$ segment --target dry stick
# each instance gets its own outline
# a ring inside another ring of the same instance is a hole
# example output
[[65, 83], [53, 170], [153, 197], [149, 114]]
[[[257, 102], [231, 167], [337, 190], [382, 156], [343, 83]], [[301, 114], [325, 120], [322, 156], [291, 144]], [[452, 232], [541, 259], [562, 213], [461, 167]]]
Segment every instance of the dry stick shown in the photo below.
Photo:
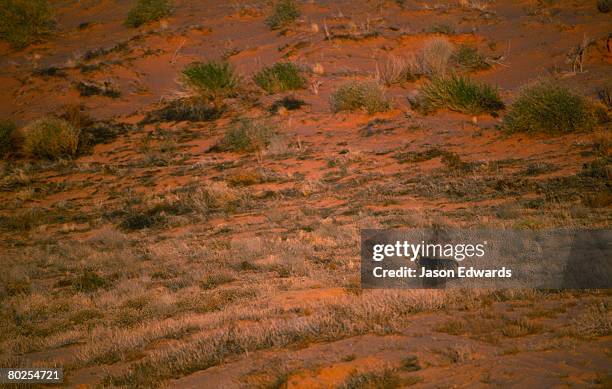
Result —
[[324, 28], [326, 37], [331, 43], [331, 39], [328, 27], [326, 23], [326, 19], [324, 17]]

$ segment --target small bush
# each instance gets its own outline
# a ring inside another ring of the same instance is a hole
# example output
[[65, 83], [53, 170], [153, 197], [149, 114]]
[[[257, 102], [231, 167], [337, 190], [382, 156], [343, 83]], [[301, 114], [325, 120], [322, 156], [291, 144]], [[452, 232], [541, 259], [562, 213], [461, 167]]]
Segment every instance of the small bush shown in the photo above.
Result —
[[14, 48], [22, 48], [38, 41], [44, 36], [49, 34], [55, 24], [52, 11], [47, 0], [2, 0], [0, 3], [0, 38], [7, 40]]
[[370, 114], [387, 111], [391, 108], [391, 101], [386, 97], [384, 88], [376, 82], [370, 81], [368, 82], [351, 82], [342, 86], [333, 93], [330, 98], [330, 103], [333, 112], [363, 110]]
[[0, 121], [0, 158], [3, 158], [15, 149], [15, 142], [16, 128], [15, 124], [9, 121]]
[[301, 13], [295, 1], [293, 0], [279, 0], [275, 6], [274, 12], [266, 21], [268, 26], [273, 30], [278, 29], [285, 27], [296, 20], [300, 15]]
[[272, 136], [275, 132], [275, 129], [267, 123], [259, 120], [255, 120], [246, 118], [242, 118], [237, 121], [226, 133], [220, 145], [222, 150], [237, 151], [244, 151], [263, 150], [269, 143]]
[[474, 115], [486, 112], [493, 112], [504, 108], [504, 104], [501, 100], [497, 89], [486, 84], [478, 83], [467, 77], [453, 74], [447, 77], [436, 77], [423, 87], [421, 91], [422, 95], [419, 104], [418, 108], [427, 113], [442, 108], [447, 108], [451, 110]]
[[603, 13], [607, 13], [611, 11], [609, 10], [612, 10], [612, 0], [598, 0], [597, 3], [597, 7], [599, 11]]
[[446, 39], [442, 38], [435, 38], [426, 43], [422, 51], [422, 55], [421, 59], [423, 71], [430, 76], [441, 76], [446, 74], [448, 70], [450, 60], [454, 52], [454, 45]]
[[523, 89], [517, 100], [512, 104], [510, 111], [505, 117], [504, 122], [506, 129], [511, 132], [537, 132], [553, 134], [572, 132], [591, 129], [595, 123], [595, 116], [592, 108], [588, 101], [583, 97], [575, 94], [566, 88], [552, 81], [542, 81]]
[[237, 94], [240, 83], [240, 78], [236, 73], [233, 67], [227, 62], [220, 62], [210, 61], [205, 63], [193, 63], [187, 66], [182, 72], [183, 82], [190, 89], [207, 103], [212, 103], [216, 110], [221, 110], [224, 98], [233, 97]]
[[266, 67], [254, 75], [253, 79], [256, 84], [270, 94], [283, 91], [304, 89], [306, 85], [306, 78], [302, 75], [302, 71], [296, 64], [289, 62], [279, 62], [270, 67]]
[[31, 157], [53, 159], [58, 159], [64, 157], [71, 157], [75, 156], [78, 150], [81, 131], [63, 119], [51, 118], [43, 118], [32, 123], [23, 129], [24, 142], [23, 149], [24, 153]]
[[168, 0], [138, 0], [137, 4], [129, 11], [126, 21], [126, 25], [130, 27], [138, 27], [148, 22], [155, 21], [167, 16], [171, 13], [171, 7]]
[[461, 45], [455, 52], [452, 57], [452, 62], [461, 68], [471, 71], [483, 70], [490, 68], [490, 64], [487, 62], [485, 57], [479, 52], [477, 48], [469, 45]]

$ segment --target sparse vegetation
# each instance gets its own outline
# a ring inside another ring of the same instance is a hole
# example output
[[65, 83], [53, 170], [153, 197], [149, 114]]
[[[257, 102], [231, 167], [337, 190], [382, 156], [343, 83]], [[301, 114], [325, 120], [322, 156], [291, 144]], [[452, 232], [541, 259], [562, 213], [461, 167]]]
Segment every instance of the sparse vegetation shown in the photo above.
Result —
[[383, 65], [377, 65], [377, 78], [383, 83], [388, 86], [396, 84], [401, 84], [409, 81], [413, 81], [419, 78], [421, 74], [420, 66], [414, 56], [408, 57], [401, 57], [390, 55], [384, 63]]
[[218, 111], [222, 110], [224, 98], [235, 97], [240, 85], [240, 78], [236, 73], [233, 67], [227, 62], [220, 62], [210, 61], [205, 63], [193, 63], [185, 68], [182, 72], [183, 81], [187, 88], [191, 90], [195, 95], [202, 99], [205, 103], [210, 104]]
[[421, 367], [417, 356], [408, 356], [403, 359], [401, 365], [402, 370], [407, 371], [416, 371], [421, 370]]
[[273, 14], [266, 20], [267, 25], [274, 30], [282, 28], [287, 26], [296, 20], [301, 14], [298, 6], [295, 0], [278, 0], [275, 6]]
[[86, 97], [98, 95], [114, 98], [120, 97], [121, 93], [119, 89], [110, 81], [105, 81], [101, 84], [93, 82], [81, 81], [76, 85], [76, 88], [80, 93], [81, 96]]
[[256, 84], [270, 94], [285, 91], [303, 89], [306, 87], [306, 78], [303, 76], [302, 71], [299, 66], [291, 62], [278, 62], [271, 66], [264, 68], [254, 75], [253, 78]]
[[390, 389], [402, 387], [402, 382], [394, 370], [387, 368], [380, 371], [374, 371], [362, 372], [356, 371], [349, 375], [343, 384], [339, 385], [337, 389]]
[[14, 123], [9, 121], [0, 121], [0, 158], [4, 158], [8, 154], [15, 151], [15, 147], [16, 127]]
[[466, 70], [471, 71], [483, 70], [490, 68], [490, 64], [487, 62], [485, 57], [479, 52], [477, 48], [470, 45], [464, 45], [466, 44], [460, 46], [455, 52], [452, 57], [452, 61], [459, 67]]
[[202, 104], [199, 98], [195, 97], [189, 97], [185, 98], [181, 98], [169, 101], [158, 110], [148, 113], [142, 123], [151, 123], [159, 121], [192, 121], [196, 122], [201, 121], [211, 121], [219, 118], [222, 112], [206, 104]]
[[445, 75], [448, 70], [450, 61], [453, 55], [455, 49], [454, 45], [444, 38], [436, 38], [427, 42], [423, 48], [421, 58], [421, 62], [423, 71], [430, 76], [435, 77], [439, 77]]
[[546, 80], [525, 87], [511, 107], [504, 120], [505, 128], [511, 132], [522, 132], [556, 134], [560, 134], [586, 130], [590, 130], [595, 125], [595, 118], [593, 110], [589, 102], [583, 97], [573, 93], [567, 88], [554, 81]]
[[78, 150], [80, 134], [80, 130], [76, 128], [68, 122], [62, 119], [50, 118], [44, 118], [31, 123], [22, 130], [24, 139], [23, 150], [26, 155], [31, 157], [38, 158], [56, 159], [75, 156]]
[[437, 109], [444, 108], [468, 114], [475, 115], [485, 113], [490, 113], [504, 108], [504, 104], [501, 100], [497, 89], [486, 84], [478, 83], [465, 76], [455, 74], [445, 77], [435, 77], [430, 82], [423, 86], [421, 93], [422, 94], [416, 108], [426, 112], [431, 112]]
[[427, 29], [427, 32], [437, 34], [450, 35], [455, 34], [455, 29], [452, 25], [445, 23], [440, 23], [442, 24], [437, 24]]
[[128, 13], [126, 21], [126, 25], [132, 27], [138, 27], [149, 22], [155, 21], [167, 16], [171, 13], [171, 6], [169, 0], [138, 0], [135, 6]]
[[370, 114], [387, 111], [391, 108], [391, 102], [385, 92], [384, 87], [374, 81], [358, 82], [360, 81], [354, 81], [346, 84], [337, 89], [330, 97], [331, 108], [333, 112], [348, 111], [363, 110]]
[[232, 151], [261, 151], [268, 145], [272, 136], [275, 132], [275, 128], [268, 123], [262, 120], [251, 119], [247, 118], [241, 118], [234, 123], [227, 131], [223, 139], [220, 144], [221, 149]]
[[22, 48], [32, 43], [38, 42], [42, 38], [50, 33], [55, 23], [51, 8], [47, 0], [3, 0], [0, 4], [0, 38], [7, 40], [14, 48]]

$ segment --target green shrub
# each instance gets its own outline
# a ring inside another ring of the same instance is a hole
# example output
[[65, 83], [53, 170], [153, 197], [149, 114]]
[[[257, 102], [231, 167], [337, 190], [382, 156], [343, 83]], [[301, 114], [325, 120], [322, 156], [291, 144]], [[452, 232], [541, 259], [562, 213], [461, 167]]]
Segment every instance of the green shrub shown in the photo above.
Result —
[[22, 48], [30, 44], [38, 41], [46, 35], [48, 35], [55, 24], [52, 11], [47, 0], [2, 0], [0, 3], [0, 38], [7, 40], [14, 48]]
[[137, 4], [129, 11], [126, 21], [126, 25], [130, 27], [138, 27], [148, 22], [155, 21], [167, 16], [171, 13], [171, 7], [168, 0], [138, 0]]
[[9, 121], [0, 121], [0, 158], [2, 158], [9, 153], [14, 150], [15, 146], [15, 140], [16, 128], [15, 124]]
[[302, 75], [302, 71], [296, 64], [289, 62], [280, 62], [271, 66], [266, 67], [254, 75], [253, 79], [256, 84], [270, 94], [283, 91], [303, 89], [306, 85], [306, 78]]
[[455, 52], [452, 57], [453, 63], [462, 68], [471, 71], [482, 70], [490, 68], [490, 64], [487, 62], [485, 57], [479, 52], [477, 48], [469, 45], [464, 44], [459, 47]]
[[595, 123], [595, 116], [592, 107], [584, 97], [575, 94], [566, 88], [552, 81], [541, 81], [523, 89], [516, 101], [512, 105], [509, 112], [504, 119], [505, 128], [511, 132], [537, 132], [553, 134], [564, 133], [591, 129]]
[[210, 61], [205, 63], [193, 63], [187, 66], [182, 72], [183, 81], [186, 85], [190, 89], [207, 103], [212, 103], [215, 109], [219, 110], [223, 107], [223, 99], [236, 96], [240, 83], [240, 78], [236, 73], [233, 67], [227, 62], [220, 62]]
[[451, 110], [474, 115], [486, 112], [493, 112], [504, 108], [504, 104], [501, 100], [497, 89], [486, 84], [478, 83], [465, 76], [455, 74], [445, 77], [438, 77], [434, 78], [422, 88], [421, 92], [422, 96], [417, 107], [426, 112], [430, 112], [442, 108], [447, 108]]
[[266, 21], [268, 26], [273, 30], [278, 29], [285, 27], [294, 21], [299, 17], [301, 13], [295, 1], [293, 0], [279, 0], [275, 6], [274, 12]]
[[611, 11], [609, 10], [612, 10], [612, 0], [598, 0], [597, 3], [597, 7], [599, 11], [603, 13], [607, 13]]
[[80, 138], [80, 130], [75, 127], [63, 119], [51, 118], [43, 118], [32, 123], [23, 129], [24, 142], [23, 149], [25, 154], [31, 157], [39, 158], [56, 159], [75, 156], [77, 152]]
[[350, 82], [342, 86], [333, 93], [330, 98], [331, 107], [333, 112], [348, 111], [353, 111], [363, 109], [369, 114], [386, 111], [391, 108], [391, 102], [386, 96], [384, 88], [376, 82], [370, 81], [365, 82]]
[[263, 150], [269, 143], [272, 136], [275, 132], [275, 128], [263, 121], [246, 118], [242, 118], [233, 124], [226, 133], [220, 145], [222, 150], [237, 151], [246, 151]]

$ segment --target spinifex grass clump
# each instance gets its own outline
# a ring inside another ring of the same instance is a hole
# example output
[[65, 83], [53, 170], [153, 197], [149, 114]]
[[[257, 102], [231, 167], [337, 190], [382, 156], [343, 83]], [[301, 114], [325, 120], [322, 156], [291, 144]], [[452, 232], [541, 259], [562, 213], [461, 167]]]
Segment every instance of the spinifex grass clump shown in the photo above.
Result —
[[54, 20], [52, 11], [47, 0], [0, 0], [0, 38], [7, 40], [14, 48], [22, 48], [41, 39], [45, 35], [49, 34], [54, 25]]
[[306, 80], [302, 73], [302, 70], [295, 64], [291, 62], [280, 62], [264, 68], [254, 75], [253, 79], [256, 84], [270, 94], [283, 91], [303, 89], [306, 85]]
[[236, 96], [240, 83], [240, 78], [236, 73], [232, 66], [227, 62], [220, 62], [210, 61], [205, 63], [193, 63], [187, 66], [182, 72], [183, 81], [186, 86], [206, 103], [212, 104], [215, 109], [219, 111], [223, 108], [223, 99]]
[[274, 12], [266, 21], [269, 27], [274, 30], [279, 29], [285, 27], [296, 20], [300, 15], [301, 13], [295, 1], [296, 0], [279, 0], [275, 6]]
[[566, 133], [583, 130], [590, 130], [596, 122], [593, 108], [584, 97], [573, 93], [568, 89], [552, 81], [541, 81], [523, 89], [519, 97], [512, 105], [510, 111], [504, 119], [505, 127], [511, 132], [536, 132], [553, 134]]
[[171, 6], [168, 0], [138, 0], [137, 4], [129, 11], [125, 24], [131, 27], [138, 27], [148, 22], [155, 21], [167, 16], [171, 13]]
[[331, 107], [333, 112], [347, 111], [364, 110], [369, 114], [386, 111], [391, 108], [391, 102], [386, 96], [384, 88], [379, 83], [372, 81], [361, 82], [355, 81], [346, 84], [342, 86], [333, 93], [330, 98]]
[[224, 150], [233, 151], [261, 151], [268, 145], [275, 132], [275, 128], [267, 122], [260, 120], [245, 118], [241, 118], [228, 129], [219, 147]]
[[465, 76], [455, 74], [445, 77], [436, 77], [426, 84], [421, 91], [422, 96], [418, 107], [425, 112], [430, 112], [442, 108], [447, 108], [451, 110], [473, 115], [489, 112], [493, 112], [504, 108], [504, 105], [500, 98], [497, 88], [490, 86], [486, 84], [478, 83]]
[[455, 52], [452, 57], [452, 62], [461, 68], [471, 71], [483, 70], [490, 68], [490, 64], [487, 62], [485, 57], [479, 52], [477, 48], [469, 45], [461, 45]]
[[24, 142], [23, 146], [23, 150], [26, 155], [37, 158], [57, 159], [65, 157], [71, 157], [75, 156], [78, 150], [80, 137], [80, 130], [75, 127], [65, 120], [54, 118], [43, 118], [32, 123], [23, 129]]

